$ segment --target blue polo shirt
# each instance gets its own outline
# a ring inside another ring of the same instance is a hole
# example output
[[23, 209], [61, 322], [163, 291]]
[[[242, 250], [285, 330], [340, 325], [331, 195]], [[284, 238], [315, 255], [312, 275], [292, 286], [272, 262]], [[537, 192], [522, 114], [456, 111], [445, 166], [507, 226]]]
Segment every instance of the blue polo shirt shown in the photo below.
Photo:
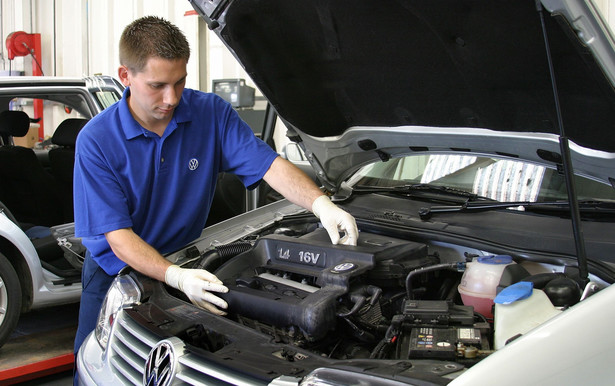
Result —
[[172, 252], [198, 237], [204, 227], [213, 200], [218, 172], [235, 173], [246, 187], [253, 188], [258, 184], [278, 154], [262, 141], [258, 139], [228, 103], [216, 95], [188, 89], [184, 90], [179, 104], [162, 137], [143, 128], [130, 113], [126, 98], [131, 90], [127, 88], [122, 99], [90, 120], [80, 133], [77, 140], [75, 160], [74, 185], [75, 231], [97, 262], [108, 274], [116, 274], [126, 264], [114, 255], [104, 236], [106, 232], [128, 227], [161, 253]]

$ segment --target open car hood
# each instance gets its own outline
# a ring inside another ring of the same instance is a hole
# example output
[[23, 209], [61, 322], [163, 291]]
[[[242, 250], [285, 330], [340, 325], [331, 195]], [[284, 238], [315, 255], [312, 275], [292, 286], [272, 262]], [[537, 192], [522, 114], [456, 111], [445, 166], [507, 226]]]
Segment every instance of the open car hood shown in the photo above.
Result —
[[[269, 0], [191, 0], [193, 6], [237, 58], [260, 90], [295, 134], [326, 186], [332, 190], [355, 169], [374, 160], [418, 152], [452, 152], [503, 155], [552, 165], [561, 163], [559, 140], [561, 132], [570, 139], [573, 171], [613, 183], [615, 176], [615, 136], [609, 134], [615, 124], [615, 39], [595, 8], [584, 0], [544, 0], [537, 2], [533, 0], [402, 0], [387, 2], [356, 0]], [[547, 52], [551, 55], [561, 111], [560, 125]], [[550, 49], [547, 50], [538, 7], [542, 11]]]

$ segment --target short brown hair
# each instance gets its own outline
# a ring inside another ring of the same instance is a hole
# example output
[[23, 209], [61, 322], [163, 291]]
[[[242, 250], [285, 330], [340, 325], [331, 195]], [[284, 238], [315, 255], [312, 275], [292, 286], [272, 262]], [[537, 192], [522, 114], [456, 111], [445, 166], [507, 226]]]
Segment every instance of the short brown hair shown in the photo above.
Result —
[[145, 16], [134, 21], [125, 28], [121, 36], [119, 46], [119, 56], [120, 64], [135, 72], [142, 71], [150, 57], [156, 57], [169, 60], [182, 59], [188, 60], [190, 56], [190, 48], [187, 40], [182, 31], [173, 24], [162, 18], [154, 16]]

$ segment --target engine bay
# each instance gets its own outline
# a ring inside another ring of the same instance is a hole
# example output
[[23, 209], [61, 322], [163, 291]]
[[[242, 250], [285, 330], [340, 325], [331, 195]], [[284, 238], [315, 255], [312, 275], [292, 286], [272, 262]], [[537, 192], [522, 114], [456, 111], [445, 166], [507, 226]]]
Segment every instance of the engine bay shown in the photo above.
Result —
[[[538, 322], [530, 316], [537, 313], [553, 316], [580, 300], [582, 295], [574, 269], [547, 266], [531, 262], [516, 262], [510, 256], [491, 254], [472, 248], [443, 243], [406, 240], [374, 232], [361, 232], [357, 246], [332, 245], [325, 229], [314, 226], [303, 230], [280, 228], [253, 241], [217, 247], [197, 260], [193, 267], [211, 270], [229, 289], [229, 293], [219, 294], [229, 305], [227, 318], [271, 338], [275, 342], [294, 346], [322, 357], [344, 360], [370, 359], [411, 360], [421, 359], [455, 361], [468, 368], [534, 326]], [[497, 340], [494, 326], [498, 325], [498, 307], [504, 310], [500, 312], [511, 320], [508, 304], [494, 304], [496, 293], [517, 286], [519, 282], [530, 283], [530, 291], [540, 292], [547, 300], [514, 320], [526, 318], [529, 323], [515, 323], [514, 327], [500, 321], [501, 328]]]

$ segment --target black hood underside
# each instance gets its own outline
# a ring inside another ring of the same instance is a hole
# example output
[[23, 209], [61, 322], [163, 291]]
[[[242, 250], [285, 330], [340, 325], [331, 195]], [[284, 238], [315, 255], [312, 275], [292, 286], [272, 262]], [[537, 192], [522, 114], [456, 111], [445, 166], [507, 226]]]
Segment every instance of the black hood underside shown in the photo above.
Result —
[[[284, 119], [303, 132], [318, 137], [339, 135], [352, 126], [418, 126], [487, 128], [500, 131], [559, 133], [553, 91], [540, 19], [534, 0], [406, 0], [383, 2], [348, 0], [324, 1], [273, 0], [263, 1], [231, 1], [213, 26], [241, 62], [252, 79]], [[615, 153], [615, 136], [607, 135], [615, 123], [615, 95], [611, 83], [565, 18], [545, 11], [545, 18], [560, 98], [566, 135], [580, 146]]]

